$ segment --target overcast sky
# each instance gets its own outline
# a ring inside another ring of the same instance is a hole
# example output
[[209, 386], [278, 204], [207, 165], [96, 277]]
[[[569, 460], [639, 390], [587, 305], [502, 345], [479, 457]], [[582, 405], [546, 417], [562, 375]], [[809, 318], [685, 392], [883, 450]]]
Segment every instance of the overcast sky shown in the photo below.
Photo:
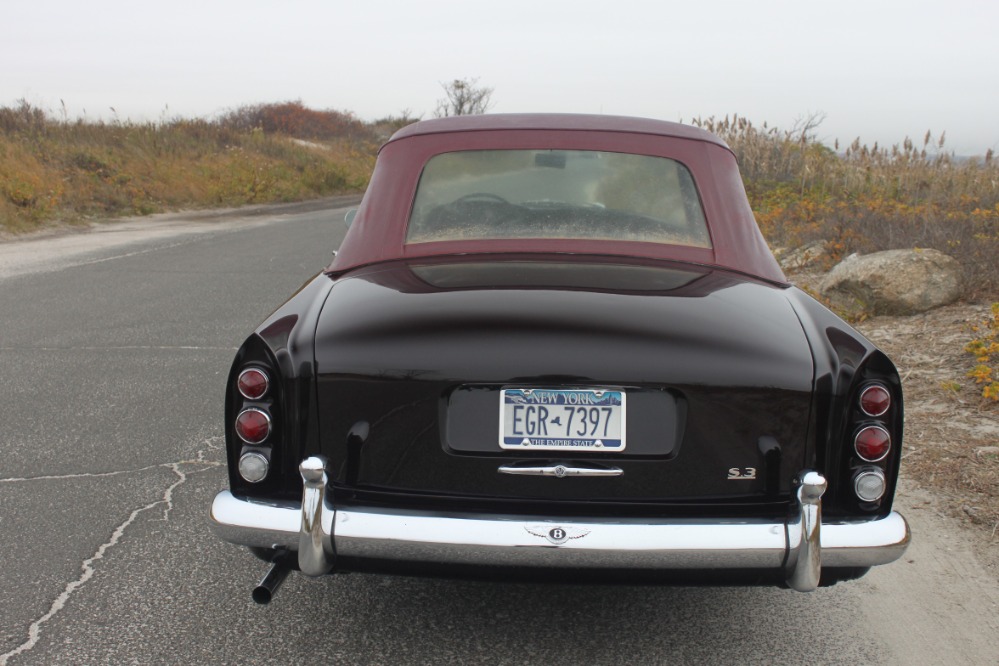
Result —
[[407, 111], [430, 118], [445, 80], [474, 77], [493, 90], [494, 112], [579, 112], [634, 115], [676, 120], [734, 113], [784, 128], [810, 113], [826, 114], [817, 134], [828, 143], [862, 140], [890, 144], [947, 130], [947, 148], [961, 154], [983, 154], [987, 148], [999, 149], [999, 3], [988, 0], [826, 1], [758, 1], [505, 0], [485, 2], [441, 0], [291, 0], [268, 2], [252, 0], [14, 0], [5, 3], [0, 31], [0, 106], [23, 99], [59, 114], [63, 100], [70, 116], [111, 117], [111, 106], [121, 119], [156, 120], [178, 116], [210, 117], [243, 104], [300, 100], [309, 107], [347, 110], [366, 120]]

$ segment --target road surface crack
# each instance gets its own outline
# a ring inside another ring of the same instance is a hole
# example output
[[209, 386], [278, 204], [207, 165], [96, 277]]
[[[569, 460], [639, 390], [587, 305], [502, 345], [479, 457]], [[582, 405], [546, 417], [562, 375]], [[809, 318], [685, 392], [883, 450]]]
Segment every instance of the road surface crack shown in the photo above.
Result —
[[0, 484], [37, 481], [82, 479], [89, 478], [101, 478], [135, 474], [159, 468], [175, 469], [177, 465], [190, 465], [197, 464], [209, 467], [219, 467], [225, 463], [200, 460], [184, 460], [171, 463], [161, 463], [135, 469], [106, 472], [84, 473], [79, 473], [60, 475], [44, 475], [29, 477], [20, 477], [0, 478]]
[[[95, 574], [95, 564], [104, 557], [106, 552], [120, 541], [128, 528], [144, 513], [163, 505], [162, 520], [169, 521], [169, 514], [173, 507], [173, 493], [178, 487], [186, 482], [190, 474], [196, 474], [216, 467], [221, 464], [203, 460], [203, 452], [199, 451], [196, 459], [155, 465], [132, 471], [141, 471], [163, 467], [169, 468], [178, 478], [166, 488], [160, 498], [132, 511], [126, 520], [114, 529], [109, 540], [99, 546], [94, 555], [84, 561], [81, 566], [81, 575], [75, 580], [67, 584], [63, 590], [52, 603], [48, 611], [29, 626], [27, 640], [12, 650], [0, 655], [0, 666], [5, 666], [11, 658], [33, 649], [40, 639], [42, 626], [58, 614], [66, 605], [72, 595], [86, 584]], [[47, 477], [37, 477], [21, 479], [2, 479], [6, 482], [46, 479], [56, 479], [112, 476], [118, 474], [133, 473], [124, 471], [98, 474], [83, 474]], [[197, 469], [186, 473], [182, 470], [182, 466], [199, 465]]]
[[[135, 474], [159, 468], [168, 468], [177, 471], [176, 467], [180, 465], [203, 465], [209, 467], [218, 467], [226, 464], [222, 462], [205, 460], [205, 450], [199, 450], [194, 458], [168, 463], [159, 463], [139, 468], [127, 470], [119, 470], [107, 472], [87, 472], [59, 475], [43, 475], [28, 477], [18, 477], [0, 478], [0, 484], [36, 481], [57, 480], [66, 480], [88, 478], [101, 478]], [[205, 441], [206, 444], [211, 444], [211, 439]]]

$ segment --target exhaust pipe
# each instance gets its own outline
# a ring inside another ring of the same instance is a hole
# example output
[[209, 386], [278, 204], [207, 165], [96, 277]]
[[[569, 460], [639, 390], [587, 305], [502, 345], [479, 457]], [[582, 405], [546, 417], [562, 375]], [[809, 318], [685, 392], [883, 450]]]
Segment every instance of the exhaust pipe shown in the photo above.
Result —
[[272, 601], [273, 596], [284, 581], [291, 569], [285, 562], [283, 556], [274, 560], [270, 568], [252, 592], [252, 600], [258, 604], [265, 605]]

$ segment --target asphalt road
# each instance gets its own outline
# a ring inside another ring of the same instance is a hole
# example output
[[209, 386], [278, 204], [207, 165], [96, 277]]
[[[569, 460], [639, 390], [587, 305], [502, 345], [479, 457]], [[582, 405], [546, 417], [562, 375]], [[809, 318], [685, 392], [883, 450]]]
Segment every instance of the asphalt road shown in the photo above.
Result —
[[899, 503], [913, 524], [916, 541], [904, 559], [850, 583], [806, 595], [775, 589], [558, 586], [414, 579], [355, 574], [312, 580], [293, 574], [266, 608], [252, 603], [249, 593], [266, 566], [240, 548], [213, 539], [206, 524], [209, 501], [225, 483], [221, 418], [224, 384], [231, 357], [246, 334], [290, 293], [324, 266], [343, 236], [343, 200], [316, 205], [127, 222], [81, 234], [0, 244], [0, 545], [5, 558], [0, 593], [0, 664], [262, 664], [266, 663], [703, 664], [999, 664], [999, 585], [974, 560], [959, 531], [928, 508], [933, 503], [905, 486]]

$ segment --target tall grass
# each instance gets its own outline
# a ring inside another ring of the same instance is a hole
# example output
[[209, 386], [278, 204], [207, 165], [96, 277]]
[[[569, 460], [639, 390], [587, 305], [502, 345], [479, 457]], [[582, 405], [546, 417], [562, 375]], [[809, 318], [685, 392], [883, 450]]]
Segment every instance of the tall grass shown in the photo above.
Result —
[[373, 163], [372, 139], [362, 132], [324, 136], [321, 144], [295, 141], [293, 136], [255, 126], [240, 126], [234, 114], [216, 121], [179, 119], [157, 123], [61, 121], [24, 102], [16, 106], [0, 108], [0, 229], [15, 232], [27, 231], [57, 219], [72, 222], [94, 217], [151, 213], [170, 209], [290, 201], [364, 189]]
[[854, 252], [866, 253], [887, 249], [931, 247], [956, 257], [964, 268], [965, 288], [970, 298], [995, 298], [999, 291], [999, 169], [991, 149], [980, 159], [959, 160], [945, 150], [945, 134], [935, 137], [928, 131], [920, 141], [907, 140], [891, 147], [867, 146], [858, 139], [841, 151], [824, 146], [813, 135], [820, 119], [810, 118], [788, 131], [766, 126], [758, 127], [747, 119], [735, 117], [696, 119], [692, 123], [719, 135], [729, 144], [739, 159], [750, 200], [760, 227], [772, 246], [796, 247], [815, 240], [825, 240], [835, 260]]

